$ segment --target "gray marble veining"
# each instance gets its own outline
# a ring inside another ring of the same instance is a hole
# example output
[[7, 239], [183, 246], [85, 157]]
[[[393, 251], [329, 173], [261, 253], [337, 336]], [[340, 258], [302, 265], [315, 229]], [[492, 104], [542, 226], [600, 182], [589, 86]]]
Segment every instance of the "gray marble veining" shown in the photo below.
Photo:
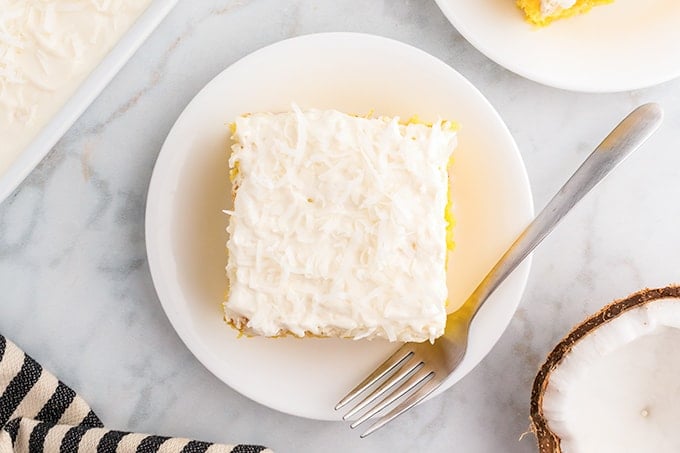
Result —
[[[280, 452], [408, 451], [535, 452], [533, 436], [519, 437], [527, 430], [530, 386], [537, 368], [549, 350], [573, 325], [604, 304], [637, 289], [680, 281], [680, 127], [680, 80], [634, 92], [598, 95], [571, 93], [542, 86], [512, 74], [481, 55], [450, 26], [432, 0], [388, 1], [274, 0], [181, 2], [27, 180], [0, 207], [0, 330], [82, 394], [110, 427], [227, 442], [250, 442], [268, 445]], [[260, 47], [290, 36], [321, 31], [359, 31], [383, 35], [410, 43], [444, 60], [464, 75], [486, 95], [510, 127], [525, 159], [537, 205], [541, 207], [607, 132], [628, 111], [644, 101], [660, 101], [667, 111], [663, 128], [574, 211], [537, 251], [523, 303], [498, 345], [476, 369], [445, 394], [409, 413], [393, 426], [362, 441], [342, 423], [312, 421], [281, 414], [250, 401], [217, 380], [194, 359], [171, 328], [156, 297], [147, 266], [144, 241], [144, 203], [152, 168], [165, 136], [184, 106], [207, 81], [234, 61]]]

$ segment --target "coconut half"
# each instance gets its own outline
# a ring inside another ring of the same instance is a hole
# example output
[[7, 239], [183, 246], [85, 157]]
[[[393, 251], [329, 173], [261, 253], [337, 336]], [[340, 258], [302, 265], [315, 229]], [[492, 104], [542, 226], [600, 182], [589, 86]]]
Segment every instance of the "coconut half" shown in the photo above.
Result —
[[670, 286], [665, 288], [644, 290], [607, 306], [574, 328], [549, 354], [534, 381], [531, 399], [531, 427], [536, 436], [540, 453], [680, 452], [680, 286]]

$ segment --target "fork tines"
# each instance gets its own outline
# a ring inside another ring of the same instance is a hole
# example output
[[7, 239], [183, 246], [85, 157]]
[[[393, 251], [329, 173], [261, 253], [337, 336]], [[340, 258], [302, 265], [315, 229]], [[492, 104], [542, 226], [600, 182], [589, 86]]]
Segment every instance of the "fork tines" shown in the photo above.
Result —
[[350, 427], [354, 428], [371, 419], [401, 399], [406, 398], [387, 413], [383, 415], [364, 433], [360, 437], [366, 437], [411, 408], [421, 401], [437, 388], [441, 384], [440, 380], [432, 380], [436, 372], [417, 357], [407, 343], [397, 351], [353, 389], [335, 406], [335, 410], [339, 410], [373, 387], [373, 390], [353, 407], [343, 416], [343, 420], [348, 420], [363, 410], [367, 411], [351, 423]]

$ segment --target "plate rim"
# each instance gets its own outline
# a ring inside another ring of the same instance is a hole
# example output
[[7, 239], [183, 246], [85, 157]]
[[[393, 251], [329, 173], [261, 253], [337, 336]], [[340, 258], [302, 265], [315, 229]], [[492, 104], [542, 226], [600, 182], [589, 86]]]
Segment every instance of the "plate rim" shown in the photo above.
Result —
[[503, 53], [498, 53], [483, 44], [476, 34], [472, 32], [458, 16], [453, 5], [453, 0], [435, 0], [437, 5], [448, 21], [460, 34], [468, 42], [478, 51], [498, 65], [525, 79], [550, 87], [562, 90], [580, 93], [597, 94], [619, 93], [648, 88], [665, 83], [680, 77], [680, 63], [674, 71], [664, 72], [662, 76], [655, 77], [651, 75], [646, 77], [639, 83], [629, 83], [615, 84], [608, 88], [599, 84], [591, 85], [586, 85], [578, 83], [571, 83], [567, 80], [555, 79], [537, 72], [526, 69], [521, 65], [513, 63], [513, 59], [503, 57]]
[[[525, 162], [507, 125], [488, 99], [466, 78], [452, 67], [440, 59], [416, 47], [401, 41], [375, 34], [356, 32], [320, 32], [300, 35], [280, 40], [263, 46], [241, 57], [219, 72], [199, 89], [183, 109], [169, 130], [154, 164], [147, 194], [145, 213], [145, 245], [151, 278], [161, 306], [170, 323], [184, 345], [205, 369], [225, 385], [248, 399], [268, 408], [284, 413], [312, 420], [333, 421], [340, 420], [340, 416], [333, 418], [323, 418], [309, 415], [294, 408], [282, 408], [262, 398], [240, 385], [227, 382], [218, 366], [211, 363], [212, 352], [201, 343], [191, 343], [195, 336], [193, 331], [176, 317], [168, 300], [172, 297], [164, 287], [159, 264], [153, 250], [157, 241], [150, 230], [153, 225], [154, 207], [159, 205], [159, 201], [163, 194], [161, 190], [162, 186], [161, 173], [164, 162], [171, 162], [172, 155], [168, 144], [173, 137], [176, 126], [183, 121], [193, 103], [228, 71], [238, 65], [247, 64], [249, 59], [257, 59], [261, 53], [270, 51], [279, 46], [284, 46], [296, 41], [335, 38], [346, 36], [363, 39], [381, 40], [394, 46], [401, 46], [431, 59], [433, 63], [444, 66], [474, 93], [478, 99], [494, 116], [499, 126], [511, 146], [508, 150], [520, 164], [522, 182], [527, 191], [525, 201], [532, 217], [535, 212], [533, 194]], [[518, 277], [518, 297], [511, 316], [503, 324], [490, 348], [466, 374], [470, 373], [487, 356], [507, 329], [524, 295], [528, 281], [534, 255], [530, 254], [518, 267], [514, 272]], [[439, 387], [428, 399], [434, 397], [454, 385]]]

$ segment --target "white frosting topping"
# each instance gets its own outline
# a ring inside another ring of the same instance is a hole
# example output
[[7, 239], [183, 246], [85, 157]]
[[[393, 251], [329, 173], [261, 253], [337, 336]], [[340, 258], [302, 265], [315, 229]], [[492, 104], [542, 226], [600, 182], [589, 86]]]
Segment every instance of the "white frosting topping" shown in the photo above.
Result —
[[287, 334], [362, 338], [383, 337], [393, 341], [432, 341], [443, 333], [446, 320], [446, 208], [448, 196], [448, 162], [457, 140], [450, 123], [436, 123], [431, 127], [421, 124], [400, 124], [398, 118], [358, 118], [333, 110], [301, 112], [295, 105], [292, 112], [277, 114], [261, 113], [238, 117], [229, 167], [237, 169], [235, 202], [229, 225], [227, 273], [231, 289], [224, 305], [227, 318], [247, 333], [268, 336]]
[[14, 159], [31, 141], [65, 102], [89, 73], [150, 2], [150, 0], [0, 0], [0, 173], [9, 166]]
[[571, 8], [576, 2], [576, 0], [541, 0], [541, 12], [543, 16], [549, 16], [554, 14], [561, 10]]

